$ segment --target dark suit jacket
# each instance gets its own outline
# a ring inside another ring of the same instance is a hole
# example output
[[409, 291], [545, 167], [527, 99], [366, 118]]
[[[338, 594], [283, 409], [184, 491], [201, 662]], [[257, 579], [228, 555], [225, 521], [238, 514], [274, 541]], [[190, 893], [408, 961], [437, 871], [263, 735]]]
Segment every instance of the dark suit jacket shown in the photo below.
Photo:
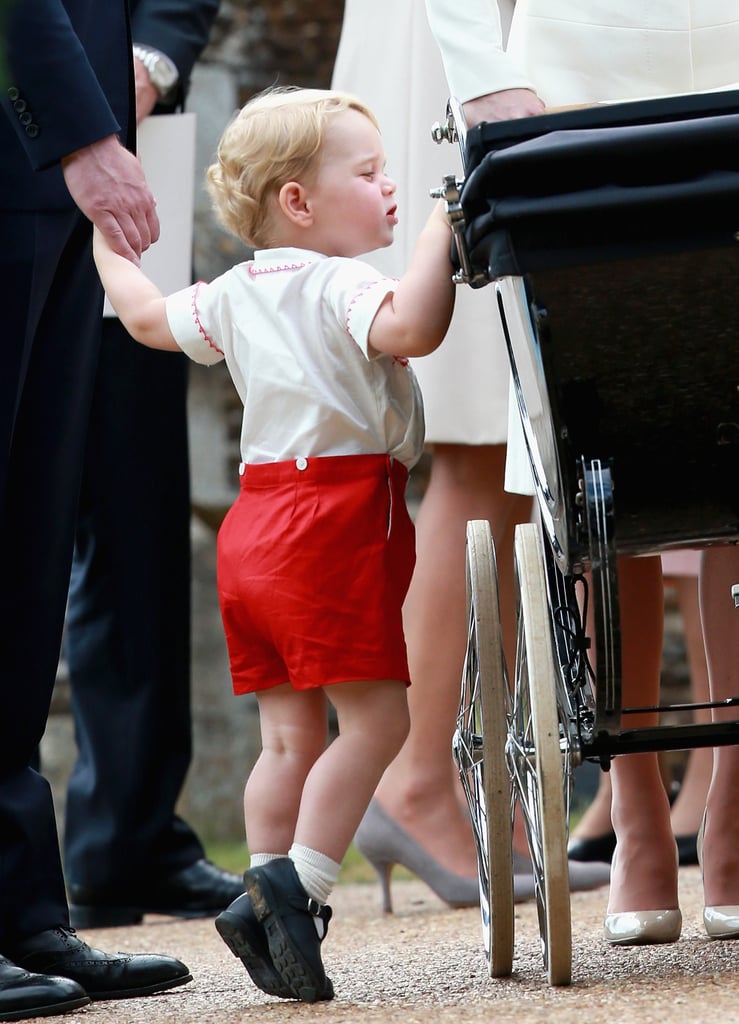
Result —
[[132, 41], [153, 47], [165, 53], [177, 66], [180, 76], [178, 96], [169, 109], [180, 106], [186, 96], [193, 67], [207, 42], [211, 26], [217, 12], [220, 0], [131, 0]]
[[[135, 136], [135, 119], [130, 50], [120, 46], [122, 35], [132, 36], [125, 0], [16, 0], [10, 12], [5, 40], [10, 86], [0, 102], [5, 116], [0, 117], [0, 202], [7, 209], [57, 209], [72, 205], [63, 181], [59, 161], [63, 156], [113, 133], [119, 133], [122, 141], [133, 148]], [[194, 63], [201, 50], [218, 5], [218, 0], [131, 0], [133, 39], [164, 51], [179, 68], [184, 92]]]
[[69, 207], [73, 204], [63, 182], [59, 160], [68, 154], [113, 133], [120, 133], [123, 142], [132, 142], [134, 129], [130, 51], [120, 43], [130, 33], [126, 0], [16, 0], [10, 12], [5, 40], [10, 87], [2, 98], [3, 115], [0, 119], [0, 200], [8, 209], [45, 210]]

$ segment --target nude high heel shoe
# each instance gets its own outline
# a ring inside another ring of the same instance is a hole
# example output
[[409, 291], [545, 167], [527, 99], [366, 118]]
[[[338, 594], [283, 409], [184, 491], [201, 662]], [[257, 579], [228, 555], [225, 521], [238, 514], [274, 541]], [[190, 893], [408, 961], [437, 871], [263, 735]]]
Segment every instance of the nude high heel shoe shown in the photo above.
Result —
[[[604, 923], [604, 936], [607, 942], [614, 945], [640, 945], [670, 943], [677, 941], [681, 935], [682, 917], [679, 907], [674, 909], [634, 911], [607, 913]], [[618, 850], [615, 851], [614, 862], [618, 855]]]
[[637, 945], [671, 943], [678, 940], [681, 932], [682, 918], [680, 909], [670, 909], [668, 910], [620, 912], [606, 915], [604, 926], [605, 939], [612, 945]]
[[[705, 931], [710, 938], [723, 940], [739, 938], [739, 905], [720, 905], [718, 906], [704, 906], [703, 913], [703, 919]], [[703, 874], [703, 845], [706, 811], [704, 813], [697, 840], [697, 855], [702, 877]]]

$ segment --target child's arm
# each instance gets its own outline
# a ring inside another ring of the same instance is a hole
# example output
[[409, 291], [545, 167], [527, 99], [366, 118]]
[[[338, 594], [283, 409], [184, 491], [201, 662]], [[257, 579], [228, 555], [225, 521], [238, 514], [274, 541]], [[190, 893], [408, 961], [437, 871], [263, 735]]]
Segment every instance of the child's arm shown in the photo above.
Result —
[[435, 350], [441, 343], [448, 329], [453, 309], [455, 286], [452, 281], [453, 268], [450, 260], [451, 230], [447, 220], [443, 201], [439, 200], [418, 239], [409, 269], [401, 278], [394, 293], [388, 296], [377, 312], [369, 331], [369, 342], [377, 351], [400, 357], [423, 356]]
[[114, 252], [99, 230], [95, 227], [93, 239], [93, 252], [98, 271], [109, 300], [127, 331], [135, 340], [151, 348], [176, 351], [181, 351], [170, 331], [165, 309], [165, 299], [157, 288], [134, 263]]

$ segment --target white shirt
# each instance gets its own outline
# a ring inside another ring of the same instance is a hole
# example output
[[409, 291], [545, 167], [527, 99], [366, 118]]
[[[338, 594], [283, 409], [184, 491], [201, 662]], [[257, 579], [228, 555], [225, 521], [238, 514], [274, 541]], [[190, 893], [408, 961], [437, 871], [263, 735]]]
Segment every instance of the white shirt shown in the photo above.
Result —
[[362, 261], [324, 255], [295, 247], [256, 251], [253, 260], [238, 265], [209, 284], [202, 282], [169, 296], [166, 308], [170, 328], [177, 343], [196, 363], [213, 364], [224, 358], [244, 407], [240, 454], [245, 463], [262, 463], [307, 457], [388, 453], [410, 467], [421, 457], [424, 430], [420, 390], [408, 362], [369, 349], [369, 328], [384, 298], [395, 291], [396, 280], [384, 277]]

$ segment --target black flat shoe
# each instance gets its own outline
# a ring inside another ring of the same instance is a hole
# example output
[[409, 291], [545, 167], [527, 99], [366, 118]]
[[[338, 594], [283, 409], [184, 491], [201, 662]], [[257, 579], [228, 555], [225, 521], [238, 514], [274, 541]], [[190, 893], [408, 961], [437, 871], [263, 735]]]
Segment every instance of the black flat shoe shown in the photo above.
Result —
[[[285, 984], [291, 989], [294, 998], [307, 1002], [314, 1002], [333, 998], [333, 987], [324, 970], [320, 949], [332, 915], [331, 908], [309, 897], [301, 884], [293, 863], [287, 858], [278, 858], [262, 866], [247, 870], [244, 875], [245, 887], [256, 917], [264, 931], [273, 965]], [[316, 927], [316, 918], [321, 922], [321, 938]]]
[[0, 956], [0, 1021], [17, 1021], [44, 1016], [57, 1015], [72, 1011], [90, 1003], [90, 998], [81, 986], [68, 978], [48, 976], [31, 973]]
[[155, 876], [122, 883], [110, 888], [99, 888], [72, 883], [68, 885], [71, 924], [76, 928], [92, 928], [126, 926], [140, 923], [144, 915], [150, 913], [167, 915], [190, 919], [216, 916], [240, 895], [244, 888], [240, 876], [224, 870], [205, 859], [201, 859], [169, 876]]
[[268, 994], [288, 999], [295, 998], [291, 987], [285, 983], [272, 961], [265, 933], [255, 914], [248, 895], [244, 892], [224, 911], [216, 917], [215, 927], [234, 956], [240, 959], [255, 985]]
[[193, 979], [188, 969], [181, 961], [168, 956], [149, 954], [107, 953], [91, 947], [76, 936], [73, 929], [58, 927], [23, 940], [12, 952], [13, 962], [18, 966], [34, 973], [59, 976], [77, 982], [92, 1000], [118, 999], [152, 994], [182, 985]]
[[697, 841], [698, 837], [697, 833], [691, 834], [675, 836], [678, 852], [679, 866], [689, 866], [698, 865]]
[[573, 838], [569, 841], [567, 849], [568, 860], [584, 862], [602, 862], [611, 863], [616, 843], [616, 834], [612, 831], [601, 836], [588, 838]]

